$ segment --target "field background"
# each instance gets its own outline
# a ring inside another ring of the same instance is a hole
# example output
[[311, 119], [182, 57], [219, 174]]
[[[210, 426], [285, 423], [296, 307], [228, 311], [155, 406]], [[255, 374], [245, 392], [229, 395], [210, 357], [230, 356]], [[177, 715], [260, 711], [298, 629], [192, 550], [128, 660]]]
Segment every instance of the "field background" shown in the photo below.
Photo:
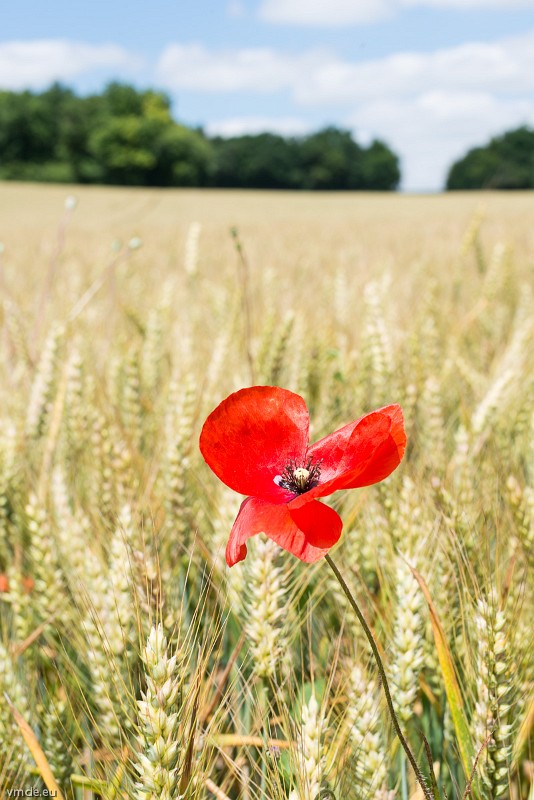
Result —
[[[172, 190], [53, 186], [5, 183], [0, 186], [0, 209], [2, 216], [2, 241], [7, 245], [21, 245], [16, 237], [23, 234], [26, 244], [36, 248], [54, 244], [54, 235], [66, 195], [76, 195], [81, 205], [72, 220], [69, 250], [80, 253], [91, 244], [90, 257], [107, 250], [109, 242], [121, 237], [142, 236], [151, 256], [169, 260], [175, 253], [180, 261], [184, 235], [191, 220], [201, 222], [210, 245], [221, 245], [211, 237], [218, 234], [230, 251], [227, 227], [234, 224], [253, 239], [246, 244], [270, 257], [290, 248], [289, 255], [321, 259], [329, 255], [337, 261], [343, 257], [363, 257], [374, 263], [384, 256], [405, 258], [426, 257], [433, 262], [456, 254], [469, 225], [475, 215], [484, 211], [487, 222], [484, 233], [489, 245], [502, 238], [512, 243], [521, 256], [532, 252], [532, 234], [531, 218], [534, 196], [529, 192], [485, 193], [474, 192], [428, 195], [402, 195], [389, 193], [310, 193], [246, 191]], [[206, 243], [205, 254], [213, 255]]]
[[[198, 455], [198, 432], [207, 414], [231, 391], [254, 382], [283, 385], [306, 397], [315, 439], [384, 403], [403, 404], [410, 444], [403, 464], [385, 484], [331, 499], [345, 521], [343, 541], [333, 551], [382, 646], [396, 704], [413, 748], [424, 763], [421, 729], [429, 741], [438, 790], [449, 798], [461, 798], [478, 753], [474, 798], [533, 797], [532, 555], [534, 546], [534, 227], [534, 196], [528, 193], [418, 196], [108, 189], [4, 185], [0, 187], [0, 285], [3, 300], [0, 410], [0, 688], [32, 727], [26, 741], [3, 693], [0, 708], [0, 791], [59, 784], [65, 796], [316, 800], [322, 787], [341, 800], [422, 797], [391, 733], [370, 654], [326, 565], [304, 566], [259, 537], [250, 544], [248, 561], [227, 571], [223, 547], [241, 499], [219, 484]], [[439, 661], [427, 603], [406, 561], [424, 576], [444, 633]], [[446, 664], [453, 663], [459, 685], [448, 677]]]

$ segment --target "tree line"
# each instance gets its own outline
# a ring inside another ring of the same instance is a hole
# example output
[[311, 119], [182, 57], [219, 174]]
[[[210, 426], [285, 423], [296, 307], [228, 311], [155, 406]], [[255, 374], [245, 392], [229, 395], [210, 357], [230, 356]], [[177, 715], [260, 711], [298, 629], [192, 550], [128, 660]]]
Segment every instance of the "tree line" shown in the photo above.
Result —
[[491, 139], [487, 145], [473, 148], [462, 158], [453, 164], [447, 176], [446, 188], [450, 190], [495, 189], [521, 190], [534, 188], [534, 130], [524, 125], [516, 129]]
[[149, 186], [205, 187], [323, 190], [395, 190], [400, 182], [399, 159], [384, 142], [376, 140], [366, 147], [359, 145], [348, 131], [330, 127], [302, 137], [285, 137], [270, 133], [232, 137], [208, 137], [202, 129], [193, 129], [177, 122], [172, 117], [170, 99], [163, 93], [151, 90], [141, 91], [129, 85], [112, 83], [100, 94], [81, 97], [69, 88], [55, 84], [42, 93], [0, 91], [0, 179]]

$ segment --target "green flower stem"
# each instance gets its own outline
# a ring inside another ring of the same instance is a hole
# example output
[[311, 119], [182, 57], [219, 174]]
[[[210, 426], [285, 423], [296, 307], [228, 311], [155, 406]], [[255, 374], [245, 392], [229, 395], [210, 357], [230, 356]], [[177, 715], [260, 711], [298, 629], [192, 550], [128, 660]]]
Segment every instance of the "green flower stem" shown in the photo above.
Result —
[[339, 570], [330, 556], [326, 554], [325, 559], [334, 573], [340, 585], [356, 615], [367, 637], [377, 665], [388, 708], [394, 729], [413, 769], [417, 779], [425, 796], [426, 800], [435, 800], [434, 796], [426, 784], [425, 779], [419, 766], [401, 729], [394, 707], [390, 689], [385, 670], [378, 648], [372, 633], [356, 601]]

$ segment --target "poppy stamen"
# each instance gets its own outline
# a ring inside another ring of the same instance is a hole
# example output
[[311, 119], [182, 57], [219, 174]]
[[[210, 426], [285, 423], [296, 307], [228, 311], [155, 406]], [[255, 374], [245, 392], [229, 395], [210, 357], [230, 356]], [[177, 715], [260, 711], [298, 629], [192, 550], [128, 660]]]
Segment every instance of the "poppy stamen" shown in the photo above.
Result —
[[294, 459], [289, 462], [285, 467], [281, 475], [274, 478], [277, 485], [297, 495], [303, 494], [318, 485], [321, 469], [321, 461], [314, 462], [310, 456], [307, 461], [300, 464]]

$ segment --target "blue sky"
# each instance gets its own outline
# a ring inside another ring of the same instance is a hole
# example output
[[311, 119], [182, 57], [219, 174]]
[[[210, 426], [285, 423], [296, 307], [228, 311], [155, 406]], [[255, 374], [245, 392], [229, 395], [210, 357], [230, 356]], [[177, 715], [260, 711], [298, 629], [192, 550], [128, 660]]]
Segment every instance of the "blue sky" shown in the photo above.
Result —
[[202, 124], [208, 131], [231, 134], [265, 129], [299, 134], [331, 123], [351, 129], [360, 142], [382, 137], [401, 157], [406, 190], [435, 190], [441, 187], [448, 165], [466, 150], [495, 134], [523, 123], [534, 125], [534, 0], [219, 0], [156, 0], [150, 4], [136, 0], [95, 0], [91, 2], [19, 0], [4, 9], [0, 41], [0, 87], [40, 89], [57, 79], [83, 92], [98, 90], [110, 79], [128, 80], [141, 87], [154, 86], [170, 93], [176, 117], [188, 124]]

